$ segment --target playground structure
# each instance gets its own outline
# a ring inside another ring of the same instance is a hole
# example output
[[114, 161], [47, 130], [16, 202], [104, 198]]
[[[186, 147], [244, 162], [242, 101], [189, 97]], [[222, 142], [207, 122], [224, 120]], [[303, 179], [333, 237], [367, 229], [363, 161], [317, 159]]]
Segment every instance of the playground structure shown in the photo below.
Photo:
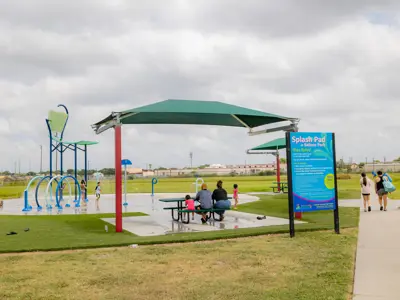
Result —
[[[87, 166], [88, 162], [87, 151], [87, 146], [97, 144], [97, 142], [89, 141], [80, 141], [72, 142], [64, 141], [64, 133], [69, 117], [68, 109], [64, 104], [57, 105], [65, 110], [62, 112], [50, 111], [46, 120], [49, 136], [49, 174], [33, 177], [29, 182], [24, 192], [24, 205], [23, 212], [28, 212], [34, 209], [29, 200], [29, 188], [36, 182], [34, 197], [37, 211], [41, 211], [43, 207], [40, 202], [39, 191], [40, 187], [43, 182], [47, 182], [44, 199], [45, 201], [45, 209], [52, 210], [53, 206], [59, 210], [63, 209], [62, 203], [64, 200], [64, 187], [68, 185], [69, 196], [64, 206], [71, 207], [72, 193], [72, 185], [74, 186], [74, 202], [77, 209], [80, 205], [82, 200], [87, 202], [87, 191], [86, 188], [83, 195], [78, 179], [78, 172], [77, 168], [78, 160], [78, 149], [84, 153], [84, 179], [86, 183], [88, 179]], [[71, 149], [74, 153], [74, 177], [70, 174], [64, 174], [64, 152]], [[53, 153], [56, 152], [56, 170], [58, 170], [58, 164], [57, 159], [59, 154], [60, 158], [59, 163], [59, 174], [53, 173]], [[55, 199], [53, 198], [54, 186], [56, 183], [55, 194]]]
[[154, 192], [155, 186], [158, 182], [158, 179], [156, 178], [152, 178], [152, 192], [151, 196], [154, 196]]
[[205, 181], [201, 178], [196, 178], [195, 182], [191, 184], [195, 185], [195, 192], [196, 196], [199, 190], [199, 186], [200, 188], [204, 182]]

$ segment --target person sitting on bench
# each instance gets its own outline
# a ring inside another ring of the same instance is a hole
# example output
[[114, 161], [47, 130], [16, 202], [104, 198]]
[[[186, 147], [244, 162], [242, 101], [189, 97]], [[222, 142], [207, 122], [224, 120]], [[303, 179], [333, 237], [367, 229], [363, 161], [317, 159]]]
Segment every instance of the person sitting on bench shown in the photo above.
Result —
[[[198, 210], [207, 210], [212, 209], [212, 205], [213, 203], [212, 198], [212, 194], [207, 188], [207, 186], [204, 182], [201, 187], [201, 189], [197, 194], [195, 198], [195, 200], [199, 201], [200, 205], [195, 208]], [[199, 212], [198, 214], [202, 216], [201, 220], [204, 225], [207, 222], [209, 218], [205, 212]]]
[[[214, 208], [223, 209], [230, 209], [231, 205], [231, 203], [228, 199], [227, 191], [222, 187], [223, 182], [220, 179], [217, 183], [217, 189], [214, 190], [212, 196], [212, 200], [213, 198], [216, 202], [214, 206]], [[220, 221], [224, 221], [224, 216], [225, 210], [224, 210], [217, 212], [221, 215]]]

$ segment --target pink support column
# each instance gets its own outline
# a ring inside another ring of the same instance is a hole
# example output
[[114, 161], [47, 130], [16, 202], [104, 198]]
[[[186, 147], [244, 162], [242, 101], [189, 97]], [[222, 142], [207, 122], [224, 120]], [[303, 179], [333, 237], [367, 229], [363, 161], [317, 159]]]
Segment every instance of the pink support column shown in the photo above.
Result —
[[121, 135], [121, 125], [117, 125], [115, 128], [115, 192], [116, 190], [115, 197], [115, 201], [116, 209], [115, 207], [116, 215], [116, 232], [123, 232], [122, 223], [122, 169], [121, 162], [122, 158]]

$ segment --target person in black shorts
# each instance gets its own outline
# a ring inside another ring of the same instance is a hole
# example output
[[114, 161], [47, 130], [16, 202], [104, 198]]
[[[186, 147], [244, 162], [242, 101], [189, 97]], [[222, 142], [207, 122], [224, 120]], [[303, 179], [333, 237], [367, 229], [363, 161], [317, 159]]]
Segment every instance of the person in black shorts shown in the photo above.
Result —
[[378, 175], [375, 179], [375, 185], [376, 192], [379, 198], [380, 210], [383, 211], [387, 211], [387, 207], [388, 193], [385, 189], [383, 184], [384, 178], [382, 171], [378, 171], [377, 174]]

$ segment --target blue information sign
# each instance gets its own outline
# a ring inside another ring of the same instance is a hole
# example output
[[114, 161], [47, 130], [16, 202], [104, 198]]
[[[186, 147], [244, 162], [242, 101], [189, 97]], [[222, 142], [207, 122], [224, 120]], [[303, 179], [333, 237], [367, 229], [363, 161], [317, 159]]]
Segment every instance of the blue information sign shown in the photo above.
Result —
[[293, 207], [294, 211], [300, 212], [324, 210], [335, 210], [336, 205], [335, 176], [335, 169], [333, 133], [318, 133], [296, 132], [290, 132], [290, 143], [291, 175], [292, 187]]

